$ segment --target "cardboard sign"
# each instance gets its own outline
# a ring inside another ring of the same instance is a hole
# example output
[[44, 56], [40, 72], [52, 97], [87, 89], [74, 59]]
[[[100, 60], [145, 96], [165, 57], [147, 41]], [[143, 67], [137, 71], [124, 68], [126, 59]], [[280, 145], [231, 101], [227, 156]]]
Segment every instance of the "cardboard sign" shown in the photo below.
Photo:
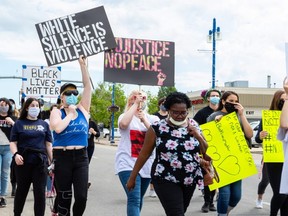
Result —
[[268, 135], [263, 139], [263, 152], [264, 162], [284, 162], [284, 155], [283, 146], [282, 142], [277, 139], [277, 135], [278, 129], [280, 125], [280, 119], [281, 111], [275, 110], [262, 110], [262, 127], [263, 131], [267, 131]]
[[245, 137], [240, 124], [237, 116], [235, 112], [224, 116], [219, 122], [214, 121], [201, 125], [200, 126], [207, 141], [208, 145], [207, 154], [213, 159], [213, 163], [219, 175], [220, 179], [219, 183], [215, 182], [211, 185], [209, 185], [210, 190], [214, 190], [247, 177], [253, 175], [257, 173], [257, 169], [253, 159], [252, 155], [248, 146], [246, 142]]
[[104, 70], [104, 81], [110, 82], [125, 83], [143, 85], [173, 86], [174, 86], [174, 42], [139, 39], [120, 38], [116, 38], [117, 46], [114, 50], [105, 51]]
[[74, 14], [69, 15], [37, 24], [36, 27], [44, 53], [48, 66], [54, 65], [65, 62], [79, 59], [79, 55], [90, 56], [109, 49], [116, 47], [116, 42], [103, 6]]
[[22, 68], [22, 90], [26, 97], [45, 97], [56, 98], [60, 95], [61, 79], [61, 67], [55, 67], [35, 66], [31, 66], [23, 65]]

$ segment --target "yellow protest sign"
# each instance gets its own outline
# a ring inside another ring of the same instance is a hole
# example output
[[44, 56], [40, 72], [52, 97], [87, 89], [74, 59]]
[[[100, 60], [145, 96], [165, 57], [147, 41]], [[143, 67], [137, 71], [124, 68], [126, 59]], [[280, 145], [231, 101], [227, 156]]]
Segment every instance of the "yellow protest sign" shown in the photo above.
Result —
[[219, 122], [213, 121], [207, 123], [200, 126], [207, 141], [209, 146], [207, 150], [207, 154], [213, 159], [213, 163], [219, 175], [220, 179], [219, 183], [215, 182], [211, 185], [209, 185], [210, 190], [213, 190], [253, 175], [257, 173], [257, 169], [251, 154], [245, 138], [240, 124], [237, 116], [235, 112], [224, 116]]
[[264, 162], [284, 162], [284, 157], [283, 146], [282, 142], [277, 139], [277, 133], [280, 123], [280, 117], [281, 111], [275, 110], [262, 110], [262, 127], [263, 131], [267, 131], [268, 135], [263, 139], [263, 152]]

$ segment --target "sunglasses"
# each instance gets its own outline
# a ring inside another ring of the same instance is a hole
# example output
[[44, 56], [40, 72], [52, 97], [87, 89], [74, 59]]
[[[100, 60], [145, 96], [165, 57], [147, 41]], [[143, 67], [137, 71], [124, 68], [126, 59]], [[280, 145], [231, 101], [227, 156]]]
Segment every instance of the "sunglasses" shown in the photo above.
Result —
[[187, 111], [180, 111], [170, 110], [170, 113], [173, 115], [177, 116], [177, 117], [181, 115], [182, 116], [186, 116], [190, 113]]
[[77, 96], [79, 94], [78, 90], [68, 90], [64, 92], [63, 91], [63, 95], [67, 96], [71, 96], [73, 94], [75, 96]]

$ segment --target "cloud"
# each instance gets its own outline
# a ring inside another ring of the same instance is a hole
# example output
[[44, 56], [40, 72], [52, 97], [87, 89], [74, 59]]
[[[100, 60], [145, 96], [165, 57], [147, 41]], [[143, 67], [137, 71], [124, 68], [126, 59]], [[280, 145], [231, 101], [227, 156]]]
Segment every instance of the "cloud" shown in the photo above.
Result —
[[[232, 0], [228, 1], [222, 0], [217, 1], [213, 0], [200, 1], [182, 0], [177, 1], [173, 0], [104, 1], [86, 0], [78, 1], [74, 0], [37, 0], [25, 1], [15, 0], [11, 1], [3, 0], [0, 6], [0, 36], [1, 44], [0, 48], [1, 64], [3, 71], [14, 71], [20, 68], [22, 64], [42, 65], [46, 63], [35, 27], [37, 23], [104, 5], [113, 32], [116, 37], [138, 38], [171, 41], [175, 42], [175, 83], [177, 89], [185, 92], [200, 90], [211, 86], [212, 66], [212, 44], [207, 42], [208, 31], [212, 29], [212, 21], [215, 17], [222, 34], [222, 40], [216, 42], [216, 79], [219, 85], [224, 85], [225, 82], [239, 80], [248, 80], [251, 87], [266, 87], [267, 75], [271, 75], [272, 83], [276, 83], [276, 87], [281, 87], [283, 78], [286, 74], [284, 44], [287, 40], [288, 31], [286, 27], [288, 23], [287, 1], [277, 1], [277, 4], [268, 0], [242, 1]], [[89, 66], [94, 84], [103, 80], [103, 53], [89, 58]], [[79, 70], [77, 62], [63, 64], [63, 78], [80, 79]], [[208, 50], [208, 52], [198, 52], [199, 49]]]

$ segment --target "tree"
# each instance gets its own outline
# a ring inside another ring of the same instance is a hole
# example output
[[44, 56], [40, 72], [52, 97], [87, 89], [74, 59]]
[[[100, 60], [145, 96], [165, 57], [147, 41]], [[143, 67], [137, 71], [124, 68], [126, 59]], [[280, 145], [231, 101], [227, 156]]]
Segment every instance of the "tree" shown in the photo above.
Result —
[[[112, 86], [107, 83], [103, 82], [99, 82], [97, 87], [94, 91], [92, 95], [90, 113], [91, 117], [99, 123], [103, 123], [105, 127], [109, 127], [111, 122], [111, 113], [108, 109], [112, 104]], [[114, 104], [120, 107], [119, 111], [114, 113], [114, 126], [118, 127], [117, 126], [117, 124], [118, 118], [121, 112], [123, 112], [125, 105], [126, 98], [124, 93], [123, 86], [122, 84], [115, 84], [115, 97]]]
[[149, 90], [147, 93], [148, 109], [148, 113], [152, 114], [158, 111], [158, 100], [157, 96], [152, 95], [152, 94]]
[[162, 88], [162, 85], [159, 89], [158, 94], [158, 100], [164, 97], [165, 97], [171, 93], [177, 91], [177, 89], [173, 86], [169, 87], [163, 86]]

